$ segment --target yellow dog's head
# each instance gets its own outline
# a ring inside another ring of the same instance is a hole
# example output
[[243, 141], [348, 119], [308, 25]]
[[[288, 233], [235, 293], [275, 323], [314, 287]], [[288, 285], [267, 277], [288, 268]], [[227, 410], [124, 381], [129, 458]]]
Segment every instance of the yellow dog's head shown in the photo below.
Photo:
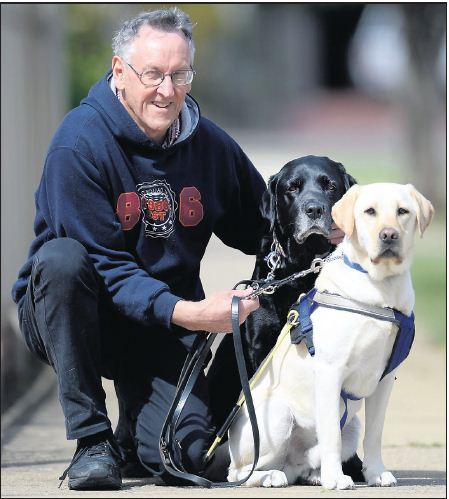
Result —
[[399, 273], [409, 268], [411, 264], [414, 235], [417, 230], [421, 236], [431, 221], [434, 211], [432, 204], [410, 184], [404, 185], [392, 183], [374, 183], [363, 186], [354, 185], [346, 193], [333, 207], [332, 216], [336, 224], [342, 229], [345, 234], [354, 258], [368, 270], [375, 269], [375, 274], [380, 278]]

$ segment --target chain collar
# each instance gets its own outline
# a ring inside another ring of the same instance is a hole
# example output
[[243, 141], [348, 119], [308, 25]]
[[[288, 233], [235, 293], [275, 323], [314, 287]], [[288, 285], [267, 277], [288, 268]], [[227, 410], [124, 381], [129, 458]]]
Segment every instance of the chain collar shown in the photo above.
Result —
[[[274, 293], [278, 288], [305, 276], [311, 273], [319, 273], [326, 262], [344, 258], [342, 253], [337, 254], [333, 253], [327, 256], [323, 255], [314, 258], [309, 268], [291, 275], [283, 279], [275, 281], [273, 277], [268, 280], [268, 276], [263, 283], [253, 282], [251, 285], [255, 291], [243, 299], [250, 299], [258, 297], [260, 295], [265, 294], [269, 295]], [[275, 268], [269, 273], [274, 275]]]
[[263, 259], [267, 262], [267, 265], [270, 270], [266, 278], [267, 281], [270, 281], [274, 279], [274, 274], [281, 264], [282, 260], [286, 258], [286, 255], [281, 245], [277, 239], [273, 231], [273, 241], [270, 249], [270, 253]]

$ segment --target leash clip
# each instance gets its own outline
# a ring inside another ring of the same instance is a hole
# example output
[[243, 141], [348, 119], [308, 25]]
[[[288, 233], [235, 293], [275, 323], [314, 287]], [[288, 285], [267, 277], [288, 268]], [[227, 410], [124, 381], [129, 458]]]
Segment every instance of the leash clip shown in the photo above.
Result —
[[287, 316], [287, 323], [292, 326], [296, 326], [299, 324], [298, 321], [299, 315], [297, 311], [295, 310], [290, 310], [290, 311]]
[[311, 272], [316, 273], [320, 272], [323, 266], [324, 262], [325, 261], [321, 258], [315, 258], [312, 262], [310, 269]]
[[170, 465], [171, 462], [170, 459], [168, 447], [166, 442], [165, 439], [161, 438], [160, 443], [160, 449], [163, 455], [164, 461], [167, 465]]

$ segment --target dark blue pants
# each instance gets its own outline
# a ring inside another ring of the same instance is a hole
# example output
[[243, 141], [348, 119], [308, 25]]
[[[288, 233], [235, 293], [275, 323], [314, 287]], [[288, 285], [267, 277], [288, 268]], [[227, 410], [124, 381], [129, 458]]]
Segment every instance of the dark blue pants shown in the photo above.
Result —
[[[28, 347], [45, 362], [51, 365], [57, 375], [59, 398], [65, 418], [67, 439], [78, 439], [110, 428], [101, 376], [113, 379], [119, 403], [119, 422], [115, 433], [119, 442], [129, 455], [136, 453], [142, 461], [156, 471], [162, 470], [158, 447], [162, 425], [174, 396], [177, 382], [187, 351], [175, 332], [142, 326], [120, 316], [113, 306], [85, 248], [77, 241], [67, 238], [60, 238], [45, 243], [35, 257], [25, 300], [19, 311], [21, 329]], [[202, 469], [201, 459], [213, 436], [213, 431], [206, 377], [201, 376], [182, 414], [177, 437], [180, 441], [185, 465], [188, 470], [197, 473]]]

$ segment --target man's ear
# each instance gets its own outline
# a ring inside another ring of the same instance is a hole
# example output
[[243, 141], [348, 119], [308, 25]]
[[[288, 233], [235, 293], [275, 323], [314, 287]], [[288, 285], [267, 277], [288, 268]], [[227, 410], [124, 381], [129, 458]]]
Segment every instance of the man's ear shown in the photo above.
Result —
[[354, 209], [354, 205], [361, 189], [359, 185], [355, 184], [349, 188], [349, 189], [338, 202], [333, 205], [332, 212], [332, 217], [337, 226], [350, 238], [355, 228]]
[[124, 87], [123, 79], [124, 75], [124, 67], [122, 59], [118, 56], [114, 55], [112, 59], [112, 71], [115, 85], [118, 90], [122, 90]]
[[416, 189], [412, 184], [407, 184], [406, 186], [410, 193], [412, 197], [416, 213], [419, 232], [421, 237], [427, 227], [430, 223], [433, 217], [434, 213], [434, 208], [431, 202], [427, 199], [419, 192]]

